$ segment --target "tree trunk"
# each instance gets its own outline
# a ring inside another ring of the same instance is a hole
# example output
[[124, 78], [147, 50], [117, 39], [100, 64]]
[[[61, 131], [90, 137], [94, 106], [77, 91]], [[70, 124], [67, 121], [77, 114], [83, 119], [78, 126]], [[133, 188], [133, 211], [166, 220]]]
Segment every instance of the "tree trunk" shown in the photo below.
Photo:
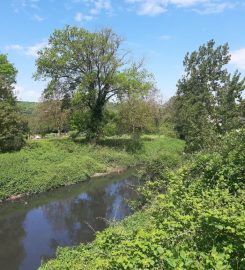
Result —
[[100, 142], [103, 125], [103, 121], [104, 115], [103, 110], [104, 106], [103, 103], [101, 103], [97, 102], [97, 103], [93, 110], [91, 110], [91, 115], [90, 120], [88, 124], [87, 140], [91, 142], [93, 144], [97, 144]]

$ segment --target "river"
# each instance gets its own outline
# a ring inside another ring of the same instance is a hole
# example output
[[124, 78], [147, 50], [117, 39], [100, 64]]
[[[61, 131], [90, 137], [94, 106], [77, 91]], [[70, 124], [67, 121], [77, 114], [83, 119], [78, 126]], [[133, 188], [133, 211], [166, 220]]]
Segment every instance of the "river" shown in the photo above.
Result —
[[0, 269], [7, 270], [32, 270], [37, 269], [40, 265], [42, 260], [46, 260], [55, 256], [55, 253], [58, 246], [74, 246], [82, 242], [86, 243], [92, 241], [95, 237], [95, 232], [105, 229], [108, 225], [108, 220], [119, 220], [129, 215], [132, 211], [128, 205], [127, 200], [136, 198], [136, 192], [132, 189], [132, 185], [137, 185], [137, 179], [133, 176], [133, 171], [128, 171], [120, 175], [114, 174], [105, 177], [95, 178], [82, 183], [66, 187], [60, 188], [52, 192], [48, 192], [23, 199], [17, 202], [10, 202], [0, 205]]

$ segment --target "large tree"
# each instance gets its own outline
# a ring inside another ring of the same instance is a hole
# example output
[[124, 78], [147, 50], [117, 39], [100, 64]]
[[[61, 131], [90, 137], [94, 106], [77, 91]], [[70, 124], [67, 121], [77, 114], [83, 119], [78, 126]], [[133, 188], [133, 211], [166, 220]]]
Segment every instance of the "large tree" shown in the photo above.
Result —
[[13, 92], [14, 86], [16, 82], [16, 77], [17, 71], [13, 65], [8, 60], [6, 55], [0, 53], [0, 152], [2, 151], [17, 150], [21, 148], [24, 144], [24, 135], [26, 130], [26, 126], [20, 118], [19, 113], [16, 102], [16, 99]]
[[88, 139], [95, 141], [99, 140], [104, 121], [104, 111], [106, 103], [112, 98], [118, 97], [124, 94], [128, 91], [146, 91], [153, 85], [147, 79], [146, 72], [142, 67], [137, 65], [127, 68], [128, 60], [125, 51], [121, 50], [122, 39], [110, 29], [103, 29], [97, 32], [90, 32], [82, 28], [66, 26], [63, 30], [56, 30], [49, 39], [48, 46], [39, 52], [39, 56], [36, 62], [37, 66], [36, 79], [42, 78], [50, 80], [46, 91], [51, 92], [56, 90], [58, 85], [65, 95], [70, 95], [76, 104], [80, 104], [86, 112], [86, 124], [85, 131]]
[[242, 98], [242, 92], [245, 88], [245, 80], [240, 78], [241, 76], [237, 70], [232, 76], [226, 68], [230, 58], [228, 43], [215, 48], [215, 42], [212, 40], [205, 44], [200, 46], [198, 51], [195, 51], [186, 55], [183, 62], [185, 70], [183, 77], [178, 82], [177, 96], [175, 101], [176, 117], [176, 128], [181, 138], [185, 139], [187, 143], [187, 149], [191, 151], [199, 150], [212, 144], [218, 137], [218, 135], [235, 128], [239, 128], [242, 124], [241, 120], [242, 112], [241, 108]]

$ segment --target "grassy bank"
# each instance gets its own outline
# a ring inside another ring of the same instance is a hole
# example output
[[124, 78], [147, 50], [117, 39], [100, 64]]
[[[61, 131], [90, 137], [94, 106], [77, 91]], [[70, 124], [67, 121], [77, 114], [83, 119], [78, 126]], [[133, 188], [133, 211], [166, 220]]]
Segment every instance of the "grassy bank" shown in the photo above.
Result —
[[63, 185], [67, 185], [86, 180], [89, 177], [96, 173], [110, 171], [110, 169], [117, 167], [122, 167], [133, 166], [146, 161], [158, 155], [163, 155], [167, 158], [178, 159], [179, 155], [183, 150], [184, 145], [182, 141], [172, 138], [153, 136], [144, 136], [142, 139], [142, 146], [135, 145], [127, 138], [108, 138], [103, 140], [99, 146], [95, 146], [89, 145], [82, 141], [75, 142], [67, 138], [57, 139], [46, 139], [33, 141], [29, 141], [26, 147], [19, 152], [8, 153], [0, 154], [0, 200], [3, 200], [11, 196], [26, 193], [31, 194], [46, 191]]
[[138, 212], [121, 222], [114, 224], [103, 232], [98, 233], [95, 241], [89, 244], [83, 244], [74, 248], [62, 248], [57, 251], [57, 258], [43, 265], [40, 269], [45, 270], [62, 270], [66, 269], [73, 270], [81, 269], [92, 270], [134, 270], [187, 269], [203, 270], [208, 269], [224, 270], [233, 269], [245, 269], [244, 251], [245, 233], [244, 172], [245, 148], [245, 130], [225, 136], [221, 143], [210, 151], [196, 154], [182, 166], [175, 170], [169, 169], [163, 159], [157, 158], [153, 161], [147, 162], [141, 178], [144, 184], [139, 190], [142, 196], [138, 207]]

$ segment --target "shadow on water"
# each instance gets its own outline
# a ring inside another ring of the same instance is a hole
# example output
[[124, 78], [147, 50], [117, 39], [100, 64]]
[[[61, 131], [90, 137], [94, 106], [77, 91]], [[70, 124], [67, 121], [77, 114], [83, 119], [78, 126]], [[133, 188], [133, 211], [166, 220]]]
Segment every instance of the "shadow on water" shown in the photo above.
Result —
[[54, 256], [57, 246], [70, 246], [77, 245], [81, 242], [89, 242], [93, 240], [95, 236], [95, 231], [103, 230], [107, 225], [107, 220], [119, 220], [130, 214], [131, 210], [128, 206], [126, 200], [136, 198], [137, 195], [131, 186], [137, 184], [137, 179], [132, 177], [133, 171], [129, 171], [120, 175], [115, 174], [110, 176], [93, 179], [84, 183], [62, 188], [52, 192], [48, 192], [19, 202], [12, 202], [0, 206], [0, 263], [1, 269], [8, 270], [27, 270], [37, 269], [40, 264], [42, 259], [46, 259]]

